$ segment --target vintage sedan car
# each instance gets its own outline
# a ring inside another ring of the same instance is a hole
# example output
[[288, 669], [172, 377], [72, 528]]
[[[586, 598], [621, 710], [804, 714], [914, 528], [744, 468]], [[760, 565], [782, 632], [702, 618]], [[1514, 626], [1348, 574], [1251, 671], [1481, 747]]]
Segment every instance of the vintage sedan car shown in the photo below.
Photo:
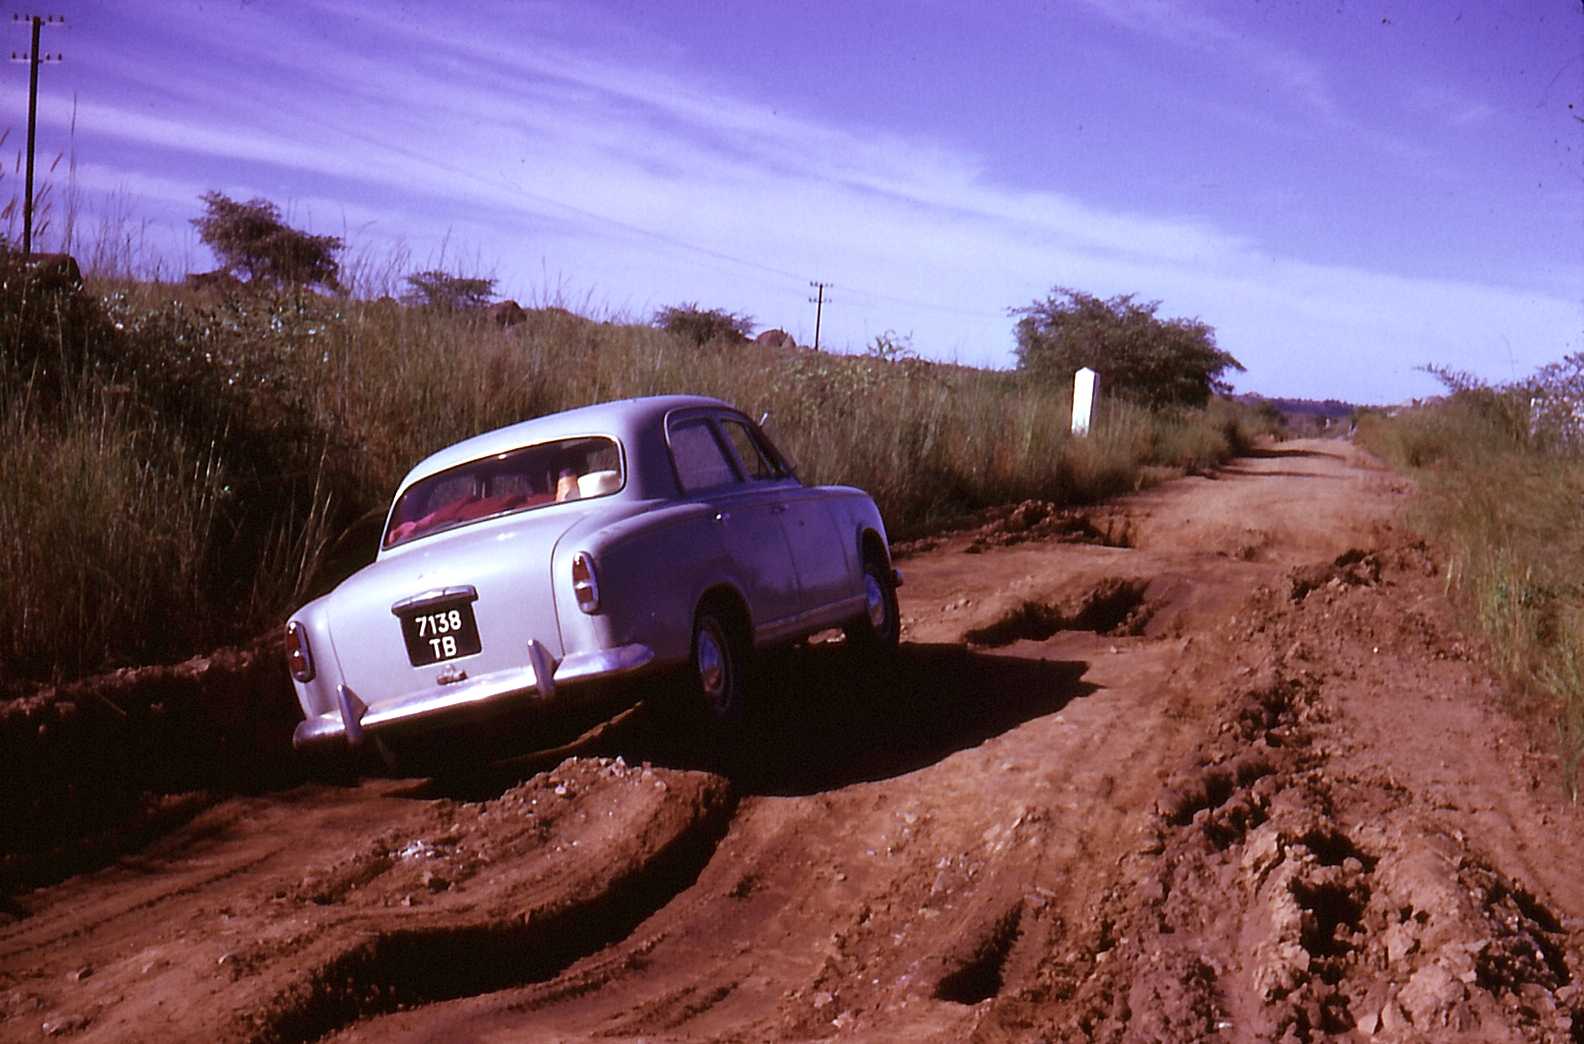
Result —
[[[289, 668], [305, 718], [293, 735], [297, 748], [362, 744], [366, 738], [394, 739], [504, 711], [556, 713], [589, 694], [670, 669], [709, 722], [728, 723], [742, 715], [746, 665], [755, 650], [840, 626], [853, 644], [881, 654], [898, 643], [897, 585], [884, 524], [870, 496], [855, 488], [805, 485], [759, 426], [721, 400], [692, 396], [665, 396], [605, 403], [527, 421], [465, 440], [422, 461], [402, 480], [391, 506], [376, 560], [294, 614], [286, 627]], [[615, 688], [639, 700], [646, 687], [623, 684]]]

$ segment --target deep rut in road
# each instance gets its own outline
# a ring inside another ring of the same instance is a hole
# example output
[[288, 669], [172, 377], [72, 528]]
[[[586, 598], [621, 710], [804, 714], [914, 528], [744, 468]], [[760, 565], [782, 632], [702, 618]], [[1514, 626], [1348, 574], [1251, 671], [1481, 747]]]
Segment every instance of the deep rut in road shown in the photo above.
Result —
[[618, 873], [588, 894], [575, 893], [512, 908], [510, 913], [468, 923], [375, 929], [369, 938], [314, 969], [305, 983], [297, 984], [272, 1002], [256, 1027], [255, 1038], [264, 1041], [312, 1040], [361, 1019], [394, 1010], [495, 991], [550, 978], [573, 963], [627, 936], [637, 925], [694, 882], [712, 855], [729, 821], [732, 802], [721, 792], [710, 796], [705, 812], [653, 851], [644, 861], [621, 865]]
[[[253, 1037], [267, 1041], [311, 1040], [362, 1019], [403, 1008], [485, 993], [550, 978], [572, 963], [615, 942], [689, 886], [710, 859], [729, 822], [735, 800], [725, 782], [715, 777], [680, 777], [601, 759], [578, 759], [490, 801], [499, 815], [530, 811], [542, 794], [547, 802], [617, 800], [621, 792], [651, 782], [666, 798], [649, 809], [648, 821], [623, 824], [634, 836], [655, 835], [633, 847], [629, 838], [582, 836], [566, 845], [555, 844], [556, 823], [541, 825], [535, 839], [560, 851], [585, 843], [583, 858], [598, 864], [584, 878], [558, 882], [555, 869], [535, 865], [534, 852], [524, 851], [524, 864], [470, 868], [496, 880], [469, 882], [485, 896], [473, 899], [464, 915], [429, 924], [367, 924], [360, 942], [335, 954], [273, 1000], [254, 1024]], [[465, 860], [436, 859], [443, 847], [420, 840], [408, 843], [432, 866], [418, 882], [429, 892], [449, 890], [465, 883], [469, 870]], [[377, 861], [367, 879], [355, 885], [366, 892], [390, 867], [389, 859]], [[312, 901], [327, 904], [345, 900], [318, 888]], [[499, 880], [508, 875], [521, 879], [521, 885]]]

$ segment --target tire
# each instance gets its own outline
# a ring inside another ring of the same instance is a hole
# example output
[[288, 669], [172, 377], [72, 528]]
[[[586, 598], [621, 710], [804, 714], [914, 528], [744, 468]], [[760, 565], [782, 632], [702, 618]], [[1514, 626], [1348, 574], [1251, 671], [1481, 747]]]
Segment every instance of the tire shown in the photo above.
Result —
[[699, 610], [694, 624], [688, 685], [696, 711], [714, 732], [730, 732], [740, 725], [745, 715], [748, 655], [735, 621], [714, 607], [707, 605]]
[[865, 614], [843, 628], [850, 646], [867, 651], [888, 653], [897, 649], [900, 637], [900, 620], [894, 575], [883, 555], [876, 552], [867, 552], [864, 563], [864, 582], [866, 609]]

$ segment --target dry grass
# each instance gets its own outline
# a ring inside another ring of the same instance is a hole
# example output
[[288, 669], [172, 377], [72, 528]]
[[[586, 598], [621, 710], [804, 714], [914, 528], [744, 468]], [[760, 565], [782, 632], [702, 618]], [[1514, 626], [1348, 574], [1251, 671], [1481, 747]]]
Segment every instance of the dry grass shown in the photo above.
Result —
[[1496, 665], [1537, 710], [1555, 723], [1566, 789], [1576, 802], [1584, 763], [1584, 529], [1579, 526], [1578, 506], [1584, 497], [1584, 459], [1568, 444], [1545, 438], [1527, 420], [1531, 388], [1502, 391], [1472, 388], [1394, 418], [1370, 414], [1360, 424], [1360, 437], [1375, 451], [1417, 477], [1419, 490], [1412, 522], [1446, 552], [1446, 584], [1475, 628], [1486, 637]]
[[1253, 417], [1228, 405], [1168, 416], [1108, 402], [1088, 440], [1068, 436], [1070, 391], [1043, 389], [1008, 374], [919, 362], [685, 343], [648, 326], [587, 320], [555, 306], [533, 309], [527, 323], [503, 331], [480, 316], [440, 315], [386, 301], [289, 295], [221, 298], [129, 279], [136, 265], [107, 247], [110, 273], [77, 297], [40, 293], [11, 265], [0, 290], [0, 588], [25, 621], [0, 633], [0, 679], [59, 679], [112, 665], [181, 656], [272, 627], [327, 574], [373, 552], [372, 537], [346, 559], [344, 534], [383, 509], [397, 480], [418, 459], [461, 438], [529, 417], [611, 398], [673, 392], [716, 395], [770, 420], [807, 482], [846, 482], [872, 491], [896, 537], [914, 535], [984, 506], [1032, 497], [1079, 504], [1223, 459], [1252, 437]]

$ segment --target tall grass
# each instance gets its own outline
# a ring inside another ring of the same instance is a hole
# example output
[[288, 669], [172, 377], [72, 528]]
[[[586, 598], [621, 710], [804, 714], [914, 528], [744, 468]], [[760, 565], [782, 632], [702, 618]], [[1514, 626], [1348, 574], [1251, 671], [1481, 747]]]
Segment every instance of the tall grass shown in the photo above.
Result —
[[103, 385], [73, 389], [65, 401], [46, 411], [27, 393], [7, 397], [0, 424], [0, 589], [5, 592], [7, 625], [0, 652], [11, 672], [25, 676], [81, 673], [120, 656], [159, 659], [188, 651], [206, 632], [201, 565], [224, 476], [213, 449], [191, 446], [156, 422], [131, 416], [128, 403]]
[[1412, 523], [1445, 550], [1445, 581], [1472, 625], [1486, 637], [1496, 666], [1555, 723], [1565, 787], [1576, 802], [1584, 766], [1584, 527], [1579, 526], [1579, 504], [1584, 501], [1584, 461], [1573, 442], [1558, 439], [1534, 418], [1535, 389], [1527, 386], [1502, 389], [1463, 387], [1448, 397], [1393, 417], [1368, 413], [1360, 422], [1359, 437], [1376, 452], [1417, 477], [1418, 490]]
[[482, 316], [437, 314], [381, 300], [291, 295], [206, 296], [167, 286], [106, 282], [102, 296], [45, 292], [14, 264], [0, 268], [0, 588], [11, 607], [27, 606], [27, 626], [0, 630], [0, 678], [58, 678], [133, 660], [180, 655], [270, 628], [318, 583], [373, 554], [374, 535], [348, 540], [383, 510], [397, 480], [416, 460], [459, 439], [529, 417], [612, 398], [671, 392], [710, 393], [769, 417], [806, 481], [857, 484], [874, 494], [895, 536], [915, 535], [988, 505], [1029, 497], [1077, 504], [1131, 488], [1161, 474], [1212, 465], [1249, 441], [1253, 417], [1228, 405], [1169, 415], [1106, 402], [1089, 439], [1069, 437], [1070, 390], [1043, 388], [1008, 374], [924, 363], [717, 344], [697, 347], [646, 326], [588, 320], [556, 307], [534, 309], [525, 324], [502, 330]]

